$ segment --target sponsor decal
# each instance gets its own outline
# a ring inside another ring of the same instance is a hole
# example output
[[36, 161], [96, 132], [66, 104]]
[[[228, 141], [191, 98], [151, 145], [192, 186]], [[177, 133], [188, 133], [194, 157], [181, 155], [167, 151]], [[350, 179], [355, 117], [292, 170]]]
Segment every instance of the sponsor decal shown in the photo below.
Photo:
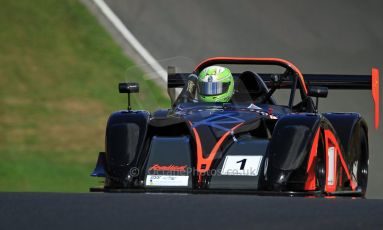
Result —
[[151, 175], [147, 175], [145, 185], [148, 186], [188, 186], [189, 176], [177, 176]]
[[172, 165], [164, 165], [154, 164], [156, 165], [152, 165], [149, 169], [149, 171], [173, 171], [182, 172], [186, 172], [187, 166], [187, 165], [180, 166]]

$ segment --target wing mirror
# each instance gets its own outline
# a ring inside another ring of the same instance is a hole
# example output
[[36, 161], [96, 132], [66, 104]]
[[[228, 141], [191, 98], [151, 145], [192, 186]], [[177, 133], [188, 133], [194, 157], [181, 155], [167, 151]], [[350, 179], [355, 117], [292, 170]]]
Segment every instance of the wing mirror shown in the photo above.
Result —
[[316, 99], [315, 112], [316, 114], [318, 111], [319, 101], [319, 97], [324, 98], [326, 98], [328, 94], [328, 88], [326, 87], [317, 86], [313, 86], [311, 87], [310, 87], [308, 92], [308, 96], [317, 98]]
[[128, 95], [128, 111], [131, 111], [131, 104], [130, 97], [130, 93], [138, 93], [139, 91], [139, 84], [137, 83], [119, 83], [119, 92], [122, 93], [127, 93]]
[[119, 92], [122, 93], [129, 93], [127, 94], [134, 93], [138, 93], [139, 91], [139, 84], [137, 83], [119, 83]]
[[308, 95], [312, 97], [315, 97], [326, 98], [328, 94], [328, 88], [326, 87], [317, 86], [313, 86], [309, 88], [309, 90]]

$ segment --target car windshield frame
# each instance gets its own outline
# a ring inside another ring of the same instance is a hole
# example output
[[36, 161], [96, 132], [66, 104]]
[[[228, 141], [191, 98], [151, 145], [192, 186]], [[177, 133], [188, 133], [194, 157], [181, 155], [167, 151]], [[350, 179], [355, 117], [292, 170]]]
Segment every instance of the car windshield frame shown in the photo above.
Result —
[[[227, 57], [218, 57], [214, 58], [208, 59], [202, 62], [197, 66], [192, 74], [196, 76], [205, 68], [212, 65], [240, 65], [263, 66], [277, 66], [285, 68], [283, 73], [254, 73], [257, 75], [261, 76], [262, 80], [267, 86], [268, 90], [272, 90], [273, 84], [276, 84], [271, 80], [274, 76], [281, 80], [280, 85], [276, 86], [274, 90], [283, 89], [290, 89], [290, 93], [288, 105], [276, 103], [278, 104], [276, 105], [287, 106], [291, 109], [293, 108], [294, 101], [296, 94], [296, 89], [300, 90], [300, 96], [302, 101], [309, 97], [308, 94], [307, 87], [302, 74], [291, 62], [282, 59], [274, 58], [249, 58]], [[185, 82], [182, 85], [184, 86], [182, 91], [178, 97], [174, 104], [175, 105], [186, 101], [181, 98], [185, 98], [185, 94], [190, 87], [186, 74], [183, 75], [187, 78], [182, 80]], [[234, 76], [239, 76], [241, 73], [233, 73]], [[188, 98], [192, 101], [197, 102], [195, 98]], [[195, 90], [193, 93], [195, 94]]]

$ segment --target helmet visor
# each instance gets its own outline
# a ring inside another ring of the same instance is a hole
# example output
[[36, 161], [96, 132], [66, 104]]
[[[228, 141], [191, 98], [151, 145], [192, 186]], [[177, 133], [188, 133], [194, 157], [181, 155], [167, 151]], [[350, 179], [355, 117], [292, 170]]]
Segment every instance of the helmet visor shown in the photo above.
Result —
[[223, 93], [227, 92], [230, 84], [230, 82], [199, 82], [198, 84], [198, 88], [199, 94], [206, 96], [210, 96], [223, 94]]

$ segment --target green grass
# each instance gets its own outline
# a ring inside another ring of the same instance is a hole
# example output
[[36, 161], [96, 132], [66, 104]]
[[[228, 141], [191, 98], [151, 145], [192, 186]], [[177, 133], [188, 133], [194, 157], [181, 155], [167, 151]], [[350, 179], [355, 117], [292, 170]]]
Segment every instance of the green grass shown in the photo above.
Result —
[[0, 157], [0, 191], [61, 191], [86, 192], [90, 186], [98, 184], [99, 180], [89, 177], [99, 152], [104, 149], [104, 130], [108, 115], [112, 112], [126, 107], [126, 95], [118, 95], [117, 82], [130, 81], [139, 82], [141, 93], [132, 97], [133, 107], [152, 110], [162, 107], [166, 107], [169, 103], [164, 92], [151, 81], [145, 79], [139, 69], [134, 67], [134, 63], [123, 55], [122, 51], [82, 4], [75, 0], [19, 0], [15, 1], [3, 1], [0, 10]]

